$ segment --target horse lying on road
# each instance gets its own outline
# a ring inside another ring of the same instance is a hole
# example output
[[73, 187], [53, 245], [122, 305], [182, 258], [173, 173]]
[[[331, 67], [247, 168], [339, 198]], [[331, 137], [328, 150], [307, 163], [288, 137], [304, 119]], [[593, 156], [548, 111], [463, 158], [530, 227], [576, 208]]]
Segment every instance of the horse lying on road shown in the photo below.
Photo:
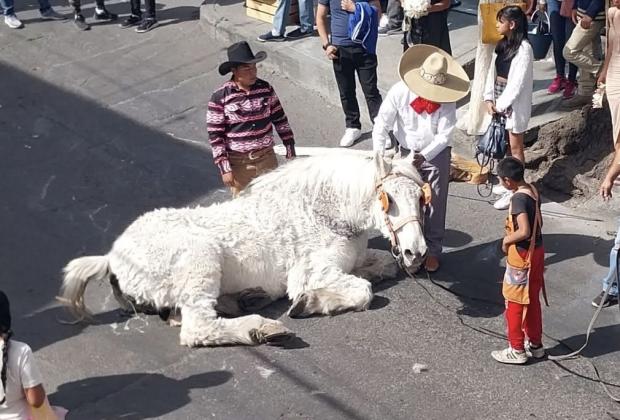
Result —
[[390, 252], [367, 249], [368, 234], [371, 229], [377, 229], [392, 242], [392, 252], [407, 269], [415, 270], [420, 266], [426, 253], [421, 210], [425, 197], [422, 180], [410, 162], [386, 159], [377, 155], [370, 157], [344, 152], [337, 154], [296, 159], [255, 180], [237, 199], [204, 207], [175, 209], [165, 208], [147, 212], [136, 220], [118, 237], [107, 255], [81, 257], [73, 260], [65, 267], [61, 299], [76, 315], [89, 316], [84, 300], [85, 288], [90, 281], [109, 281], [120, 304], [127, 310], [138, 306], [178, 310], [181, 316], [180, 343], [189, 347], [235, 344], [280, 343], [294, 335], [281, 322], [254, 314], [225, 319], [221, 314], [236, 316], [241, 314], [240, 309], [254, 308], [285, 296], [292, 300], [289, 317], [302, 317], [317, 314], [330, 315], [350, 310], [367, 310], [373, 297], [371, 284], [366, 278], [378, 279], [396, 276], [398, 268]]

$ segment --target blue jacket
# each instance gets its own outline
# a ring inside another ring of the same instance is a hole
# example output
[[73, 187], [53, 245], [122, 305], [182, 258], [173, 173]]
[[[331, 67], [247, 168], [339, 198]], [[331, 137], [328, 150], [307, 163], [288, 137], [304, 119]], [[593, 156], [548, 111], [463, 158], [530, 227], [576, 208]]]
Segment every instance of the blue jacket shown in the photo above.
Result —
[[378, 37], [378, 16], [376, 10], [367, 1], [355, 2], [355, 12], [350, 14], [349, 19], [348, 31], [350, 39], [354, 42], [362, 45], [362, 46], [367, 53], [376, 54], [376, 49]]
[[573, 9], [576, 9], [588, 15], [594, 20], [605, 20], [605, 14], [604, 16], [605, 6], [605, 0], [575, 0], [573, 5]]

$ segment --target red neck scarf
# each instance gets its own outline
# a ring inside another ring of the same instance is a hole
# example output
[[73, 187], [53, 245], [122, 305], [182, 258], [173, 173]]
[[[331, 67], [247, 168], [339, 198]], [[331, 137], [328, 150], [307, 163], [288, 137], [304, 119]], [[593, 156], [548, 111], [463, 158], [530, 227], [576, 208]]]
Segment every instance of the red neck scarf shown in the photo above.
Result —
[[440, 108], [441, 104], [436, 103], [425, 99], [421, 97], [417, 97], [416, 99], [412, 101], [410, 105], [417, 114], [421, 114], [424, 112], [428, 113], [429, 115], [432, 114]]

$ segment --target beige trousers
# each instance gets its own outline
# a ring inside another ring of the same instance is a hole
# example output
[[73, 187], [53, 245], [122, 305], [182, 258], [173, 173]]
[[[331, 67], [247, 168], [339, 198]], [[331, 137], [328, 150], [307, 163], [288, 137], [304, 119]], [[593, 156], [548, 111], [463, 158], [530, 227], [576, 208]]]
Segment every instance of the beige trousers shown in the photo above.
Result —
[[564, 58], [571, 63], [575, 64], [579, 68], [578, 85], [578, 94], [582, 96], [587, 96], [592, 95], [595, 89], [597, 74], [601, 65], [601, 39], [600, 34], [605, 21], [593, 21], [589, 29], [584, 29], [578, 24], [574, 29], [571, 36], [565, 45], [563, 52]]
[[233, 175], [238, 186], [230, 188], [234, 198], [237, 197], [242, 190], [254, 179], [260, 175], [275, 169], [278, 165], [276, 155], [272, 147], [249, 153], [228, 152], [228, 155], [232, 170]]

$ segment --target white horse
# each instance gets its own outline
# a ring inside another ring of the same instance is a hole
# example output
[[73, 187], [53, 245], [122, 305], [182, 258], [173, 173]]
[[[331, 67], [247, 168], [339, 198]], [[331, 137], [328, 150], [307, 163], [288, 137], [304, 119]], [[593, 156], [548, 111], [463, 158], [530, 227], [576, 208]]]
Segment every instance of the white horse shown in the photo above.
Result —
[[89, 315], [84, 303], [84, 293], [89, 280], [110, 281], [116, 298], [125, 309], [150, 307], [179, 311], [182, 319], [180, 343], [191, 347], [236, 344], [279, 343], [293, 335], [279, 322], [255, 314], [223, 319], [222, 314], [236, 316], [287, 295], [293, 302], [288, 312], [289, 316], [331, 315], [349, 310], [360, 311], [368, 308], [373, 297], [371, 283], [362, 277], [381, 278], [396, 276], [398, 268], [390, 252], [367, 249], [369, 229], [378, 229], [391, 240], [394, 253], [405, 267], [414, 270], [419, 267], [426, 252], [421, 213], [424, 197], [421, 178], [410, 162], [386, 160], [380, 156], [368, 157], [345, 152], [337, 154], [297, 159], [257, 179], [237, 199], [204, 207], [175, 209], [165, 208], [146, 213], [133, 222], [115, 242], [107, 255], [82, 257], [72, 260], [65, 268], [60, 299], [78, 315]]

